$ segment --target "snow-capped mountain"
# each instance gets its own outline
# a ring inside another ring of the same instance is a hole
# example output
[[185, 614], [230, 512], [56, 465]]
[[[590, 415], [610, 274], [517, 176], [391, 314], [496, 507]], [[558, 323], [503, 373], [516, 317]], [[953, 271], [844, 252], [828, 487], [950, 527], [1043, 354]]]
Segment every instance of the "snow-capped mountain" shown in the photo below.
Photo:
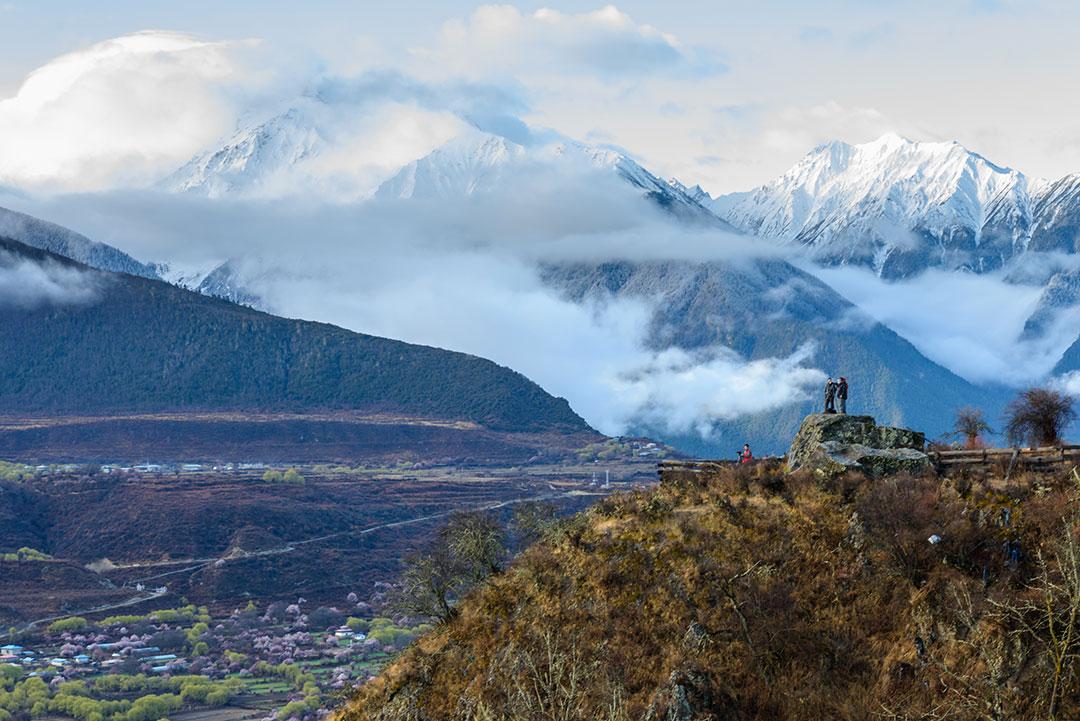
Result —
[[1072, 174], [1044, 186], [1042, 191], [1036, 198], [1032, 227], [1030, 249], [1036, 251], [1057, 251], [1069, 253], [1080, 253], [1080, 174]]
[[299, 164], [319, 152], [325, 144], [325, 140], [298, 109], [293, 108], [253, 127], [241, 129], [220, 149], [197, 156], [162, 181], [161, 188], [177, 192], [195, 192], [212, 198], [256, 194], [273, 194]]
[[567, 140], [528, 148], [503, 137], [474, 129], [459, 135], [429, 154], [410, 163], [377, 189], [375, 198], [445, 198], [462, 197], [492, 190], [521, 170], [543, 167], [563, 172], [568, 175], [585, 172], [610, 172], [630, 185], [644, 196], [682, 220], [733, 230], [727, 223], [718, 218], [699, 201], [709, 196], [699, 187], [691, 191], [677, 181], [667, 181], [652, 173], [623, 153]]
[[1047, 184], [996, 164], [954, 142], [915, 142], [891, 133], [871, 143], [852, 145], [837, 141], [817, 147], [783, 176], [754, 190], [722, 196], [705, 203], [721, 217], [747, 232], [806, 247], [817, 261], [831, 265], [849, 264], [868, 266], [887, 279], [910, 276], [930, 266], [981, 272], [997, 269], [1029, 245], [1037, 204]]
[[477, 130], [464, 133], [437, 148], [428, 155], [410, 162], [376, 190], [375, 197], [405, 199], [465, 196], [491, 189], [499, 182], [508, 166], [523, 159], [525, 155], [524, 147], [499, 136]]
[[90, 239], [65, 227], [22, 213], [0, 207], [0, 237], [6, 237], [37, 248], [58, 254], [98, 269], [156, 279], [160, 277], [155, 266], [142, 263], [117, 248]]

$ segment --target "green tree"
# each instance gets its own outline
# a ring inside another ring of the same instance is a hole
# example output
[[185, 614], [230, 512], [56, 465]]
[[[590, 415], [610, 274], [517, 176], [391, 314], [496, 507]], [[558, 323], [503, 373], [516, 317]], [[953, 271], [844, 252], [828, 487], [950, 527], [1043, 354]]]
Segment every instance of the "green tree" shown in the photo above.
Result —
[[49, 633], [58, 633], [80, 631], [84, 629], [89, 625], [85, 618], [76, 616], [72, 616], [54, 621], [48, 628]]

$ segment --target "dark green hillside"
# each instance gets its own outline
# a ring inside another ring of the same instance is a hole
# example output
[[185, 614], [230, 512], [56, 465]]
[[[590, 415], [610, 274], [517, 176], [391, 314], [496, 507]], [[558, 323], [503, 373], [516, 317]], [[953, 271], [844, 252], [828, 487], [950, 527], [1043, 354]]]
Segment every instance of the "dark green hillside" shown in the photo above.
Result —
[[12, 269], [27, 262], [64, 265], [96, 277], [97, 296], [89, 302], [3, 306], [0, 322], [0, 415], [90, 414], [209, 410], [253, 410], [283, 412], [340, 410], [407, 414], [432, 418], [465, 420], [504, 431], [581, 430], [588, 428], [564, 399], [553, 397], [521, 374], [477, 357], [355, 333], [324, 324], [280, 318], [144, 278], [97, 271], [11, 240], [0, 239], [0, 268]]

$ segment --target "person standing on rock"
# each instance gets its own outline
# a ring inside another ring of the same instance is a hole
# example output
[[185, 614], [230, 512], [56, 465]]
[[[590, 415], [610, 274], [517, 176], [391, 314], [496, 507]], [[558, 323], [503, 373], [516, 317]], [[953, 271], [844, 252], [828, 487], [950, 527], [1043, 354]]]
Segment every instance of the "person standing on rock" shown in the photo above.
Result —
[[827, 380], [825, 387], [825, 405], [824, 412], [827, 414], [832, 414], [836, 413], [835, 404], [835, 398], [837, 390], [837, 384], [830, 376]]
[[836, 393], [836, 397], [838, 401], [838, 412], [841, 414], [846, 414], [846, 402], [848, 395], [848, 383], [845, 377], [841, 376], [837, 385]]
[[739, 463], [742, 464], [751, 463], [754, 459], [749, 444], [744, 444], [743, 449], [738, 453]]

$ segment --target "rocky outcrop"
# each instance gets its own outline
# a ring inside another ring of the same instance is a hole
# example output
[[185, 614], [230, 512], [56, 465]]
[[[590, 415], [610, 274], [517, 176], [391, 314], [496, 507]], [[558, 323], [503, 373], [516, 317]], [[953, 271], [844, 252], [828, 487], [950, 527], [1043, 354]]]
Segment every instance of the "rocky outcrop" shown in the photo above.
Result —
[[831, 414], [813, 414], [805, 418], [793, 442], [787, 458], [789, 470], [811, 468], [825, 475], [836, 475], [848, 470], [861, 470], [876, 478], [902, 472], [921, 473], [932, 467], [929, 458], [923, 451], [925, 444], [925, 434], [904, 428], [878, 426], [872, 417]]
[[709, 690], [711, 685], [707, 676], [699, 670], [677, 669], [672, 671], [666, 684], [659, 688], [643, 717], [643, 721], [731, 721], [736, 718], [735, 705], [727, 698], [716, 698]]

